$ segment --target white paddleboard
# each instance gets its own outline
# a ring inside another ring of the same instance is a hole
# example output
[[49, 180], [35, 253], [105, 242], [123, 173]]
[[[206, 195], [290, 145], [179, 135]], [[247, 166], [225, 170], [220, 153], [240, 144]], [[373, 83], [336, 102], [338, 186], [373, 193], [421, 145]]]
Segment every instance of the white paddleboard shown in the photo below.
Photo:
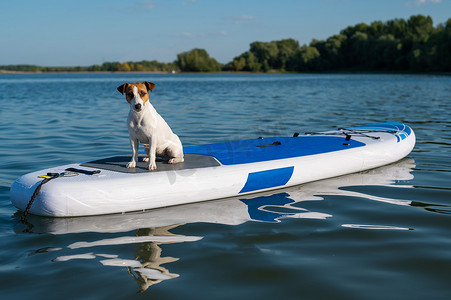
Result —
[[272, 137], [184, 147], [185, 162], [173, 165], [158, 160], [156, 171], [148, 171], [144, 162], [140, 161], [135, 169], [124, 168], [131, 156], [117, 156], [84, 163], [76, 163], [42, 170], [23, 175], [12, 184], [10, 194], [12, 203], [20, 210], [25, 210], [35, 190], [47, 174], [58, 174], [58, 177], [42, 185], [29, 209], [30, 213], [43, 216], [64, 217], [109, 214], [143, 210], [223, 198], [281, 188], [370, 169], [395, 162], [408, 155], [415, 145], [415, 134], [411, 128], [401, 123], [380, 123], [319, 133], [309, 133], [293, 137]]

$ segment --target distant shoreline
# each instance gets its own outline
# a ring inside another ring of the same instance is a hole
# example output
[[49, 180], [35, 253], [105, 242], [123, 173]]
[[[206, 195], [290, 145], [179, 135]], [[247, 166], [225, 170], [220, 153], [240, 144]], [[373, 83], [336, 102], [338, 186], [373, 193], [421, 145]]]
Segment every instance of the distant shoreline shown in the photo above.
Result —
[[12, 74], [10, 75], [17, 74], [91, 74], [89, 73], [96, 74], [128, 74], [128, 73], [143, 74], [147, 73], [152, 74], [173, 74], [169, 72], [157, 71], [128, 71], [130, 72], [122, 71], [50, 71], [46, 72], [40, 71], [19, 71], [1, 70], [0, 68], [0, 74]]
[[18, 71], [0, 70], [0, 75], [15, 75], [38, 74], [166, 74], [170, 75], [185, 74], [252, 74], [268, 75], [275, 74], [383, 74], [428, 75], [451, 76], [451, 72], [425, 72], [403, 71], [372, 70], [348, 70], [345, 69], [341, 70], [327, 71], [293, 72], [280, 71], [264, 72], [256, 72], [236, 71], [238, 72], [231, 71], [209, 72], [178, 72], [174, 73], [170, 72], [154, 71], [51, 71], [47, 72], [37, 71]]

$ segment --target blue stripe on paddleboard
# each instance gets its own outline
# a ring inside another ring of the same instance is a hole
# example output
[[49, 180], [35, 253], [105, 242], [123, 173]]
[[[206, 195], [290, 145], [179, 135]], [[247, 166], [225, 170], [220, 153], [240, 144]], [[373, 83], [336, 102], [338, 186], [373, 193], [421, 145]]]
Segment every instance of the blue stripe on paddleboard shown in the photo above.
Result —
[[412, 130], [410, 127], [402, 123], [394, 122], [387, 122], [385, 123], [378, 123], [355, 127], [355, 128], [360, 129], [367, 129], [372, 130], [370, 129], [379, 130], [396, 131], [396, 133], [392, 133], [396, 136], [397, 142], [399, 142], [405, 139], [411, 134]]
[[289, 167], [281, 168], [257, 172], [249, 173], [246, 183], [242, 189], [239, 193], [243, 193], [248, 192], [270, 188], [284, 186], [290, 179], [293, 173], [294, 167], [293, 166]]

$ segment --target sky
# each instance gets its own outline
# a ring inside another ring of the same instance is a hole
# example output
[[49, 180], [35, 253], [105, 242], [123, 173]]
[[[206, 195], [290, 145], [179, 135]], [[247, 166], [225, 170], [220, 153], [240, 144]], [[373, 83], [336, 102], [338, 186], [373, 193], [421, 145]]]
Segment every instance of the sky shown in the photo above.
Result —
[[362, 22], [369, 24], [374, 21], [385, 21], [397, 18], [407, 19], [413, 15], [421, 14], [431, 16], [435, 26], [451, 18], [451, 0], [248, 0], [0, 0], [0, 65], [21, 64], [31, 64], [43, 66], [88, 66], [105, 62], [120, 61], [157, 60], [161, 62], [172, 62], [177, 59], [177, 54], [196, 48], [204, 49], [219, 62], [226, 63], [248, 50], [251, 43], [257, 41], [267, 42], [289, 38], [297, 40], [301, 45], [310, 43], [312, 39], [324, 40], [345, 28]]

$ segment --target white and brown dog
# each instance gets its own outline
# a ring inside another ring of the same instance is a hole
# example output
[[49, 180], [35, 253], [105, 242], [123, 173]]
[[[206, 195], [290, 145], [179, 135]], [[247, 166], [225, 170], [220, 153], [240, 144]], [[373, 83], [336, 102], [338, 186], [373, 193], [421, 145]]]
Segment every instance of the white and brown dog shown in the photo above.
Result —
[[138, 160], [138, 147], [140, 142], [144, 145], [147, 156], [142, 160], [148, 163], [148, 170], [156, 170], [156, 156], [160, 157], [166, 160], [171, 164], [179, 163], [184, 161], [182, 144], [179, 138], [171, 129], [165, 121], [155, 109], [149, 101], [149, 91], [152, 92], [155, 87], [155, 83], [145, 82], [125, 83], [117, 88], [120, 93], [125, 94], [127, 102], [130, 104], [130, 110], [127, 121], [130, 141], [132, 149], [132, 160], [125, 166], [128, 168], [135, 168]]

